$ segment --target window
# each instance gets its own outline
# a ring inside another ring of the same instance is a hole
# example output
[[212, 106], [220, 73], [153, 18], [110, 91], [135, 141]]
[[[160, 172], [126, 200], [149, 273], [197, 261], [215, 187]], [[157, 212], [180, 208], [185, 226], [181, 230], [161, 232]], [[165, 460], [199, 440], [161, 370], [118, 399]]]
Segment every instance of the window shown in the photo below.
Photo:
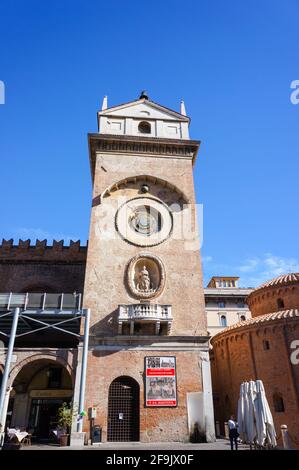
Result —
[[227, 325], [227, 320], [225, 315], [221, 315], [220, 319], [220, 323], [222, 327], [226, 327]]
[[246, 319], [245, 315], [241, 315], [240, 318], [241, 321], [245, 321]]
[[226, 306], [225, 301], [219, 301], [218, 303], [218, 307], [221, 308], [225, 308], [225, 304]]
[[151, 132], [151, 127], [150, 123], [146, 122], [147, 121], [143, 121], [139, 123], [138, 128], [139, 132], [145, 134], [150, 134]]
[[241, 300], [237, 302], [237, 307], [240, 308], [244, 308], [245, 306], [245, 305], [244, 301]]
[[283, 299], [279, 298], [277, 300], [277, 306], [280, 310], [280, 308], [284, 308], [285, 304], [284, 306], [284, 302]]
[[168, 134], [172, 135], [176, 135], [178, 132], [178, 130], [176, 126], [168, 126]]
[[62, 373], [62, 369], [57, 367], [49, 368], [48, 373], [48, 388], [51, 389], [59, 389], [61, 386]]
[[276, 412], [283, 412], [285, 411], [284, 402], [282, 396], [279, 394], [277, 393], [273, 395], [273, 399], [274, 409]]
[[270, 342], [267, 340], [263, 340], [263, 349], [265, 350], [269, 350], [270, 348]]

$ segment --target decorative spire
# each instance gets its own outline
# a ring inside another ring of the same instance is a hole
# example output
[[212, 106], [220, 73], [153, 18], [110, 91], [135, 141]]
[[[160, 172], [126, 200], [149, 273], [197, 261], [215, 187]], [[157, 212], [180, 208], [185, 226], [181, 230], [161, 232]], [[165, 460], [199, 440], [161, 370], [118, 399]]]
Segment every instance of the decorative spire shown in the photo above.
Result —
[[108, 105], [107, 96], [104, 96], [102, 106], [102, 111], [106, 110]]
[[182, 99], [180, 106], [180, 114], [184, 115], [185, 117], [186, 115], [186, 110], [184, 101]]
[[146, 90], [143, 90], [140, 95], [139, 99], [144, 99], [148, 100], [149, 98]]

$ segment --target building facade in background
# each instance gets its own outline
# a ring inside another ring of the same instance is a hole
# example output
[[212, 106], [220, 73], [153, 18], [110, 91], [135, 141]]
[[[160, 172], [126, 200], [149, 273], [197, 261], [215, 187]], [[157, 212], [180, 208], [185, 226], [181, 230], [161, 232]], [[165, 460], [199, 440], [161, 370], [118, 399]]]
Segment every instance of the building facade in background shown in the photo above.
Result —
[[247, 296], [252, 292], [253, 288], [246, 288], [238, 287], [238, 283], [239, 277], [217, 276], [212, 277], [207, 286], [204, 290], [208, 333], [212, 336], [220, 332], [227, 327], [246, 320], [252, 317], [246, 301]]

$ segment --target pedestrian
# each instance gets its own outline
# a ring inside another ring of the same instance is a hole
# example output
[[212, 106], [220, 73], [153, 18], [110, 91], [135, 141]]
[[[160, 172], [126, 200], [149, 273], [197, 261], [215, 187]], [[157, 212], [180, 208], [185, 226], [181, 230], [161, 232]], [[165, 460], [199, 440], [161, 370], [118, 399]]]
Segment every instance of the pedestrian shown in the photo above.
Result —
[[234, 450], [234, 443], [235, 445], [235, 450], [238, 450], [238, 439], [239, 435], [238, 430], [238, 424], [233, 415], [232, 415], [229, 420], [228, 422], [229, 432], [229, 436], [231, 448], [231, 450]]

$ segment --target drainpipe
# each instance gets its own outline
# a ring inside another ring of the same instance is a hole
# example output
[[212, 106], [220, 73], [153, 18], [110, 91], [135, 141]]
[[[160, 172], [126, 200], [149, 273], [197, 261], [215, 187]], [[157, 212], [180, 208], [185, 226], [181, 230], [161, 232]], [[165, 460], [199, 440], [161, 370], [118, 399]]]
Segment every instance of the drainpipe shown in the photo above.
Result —
[[5, 366], [3, 374], [1, 389], [0, 402], [0, 420], [1, 418], [0, 427], [0, 447], [2, 444], [2, 433], [4, 433], [5, 420], [6, 416], [4, 416], [4, 410], [6, 398], [7, 386], [9, 376], [12, 357], [17, 328], [19, 315], [20, 311], [20, 308], [16, 308], [14, 311], [12, 325], [9, 339], [9, 343], [6, 356]]
[[82, 361], [81, 372], [80, 389], [79, 396], [79, 405], [78, 412], [80, 416], [77, 426], [77, 432], [82, 432], [83, 426], [83, 417], [81, 414], [84, 410], [85, 393], [86, 379], [87, 362], [88, 354], [89, 331], [90, 313], [90, 309], [86, 309], [85, 312], [84, 334], [83, 347]]

